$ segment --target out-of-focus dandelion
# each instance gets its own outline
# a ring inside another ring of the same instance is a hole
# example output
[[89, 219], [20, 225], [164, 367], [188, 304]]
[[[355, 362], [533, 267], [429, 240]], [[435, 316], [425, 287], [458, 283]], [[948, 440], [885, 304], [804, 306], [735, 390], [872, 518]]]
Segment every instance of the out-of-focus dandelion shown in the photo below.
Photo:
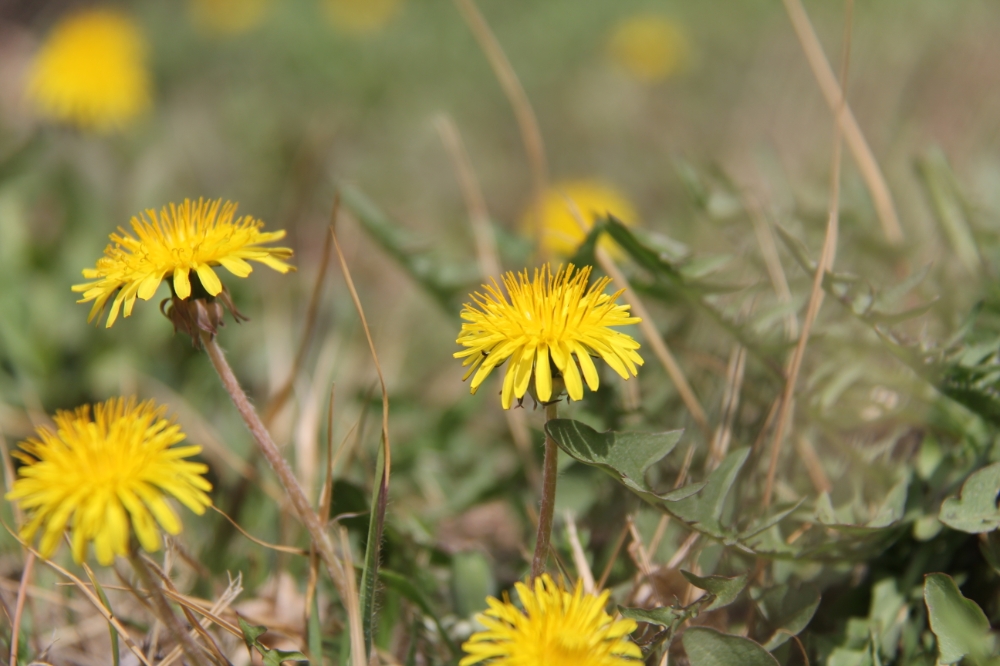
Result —
[[147, 109], [150, 103], [150, 78], [145, 61], [146, 43], [140, 28], [127, 16], [112, 9], [91, 9], [71, 14], [55, 25], [44, 42], [33, 64], [29, 78], [27, 93], [43, 117], [75, 125], [81, 129], [105, 132], [121, 127]]
[[193, 23], [206, 33], [221, 35], [236, 35], [248, 32], [261, 24], [271, 3], [270, 0], [188, 0], [189, 14]]
[[172, 294], [172, 309], [167, 313], [177, 327], [197, 338], [199, 329], [214, 333], [223, 314], [216, 297], [239, 317], [213, 266], [222, 266], [237, 277], [247, 277], [252, 271], [251, 261], [260, 262], [284, 274], [294, 268], [284, 261], [292, 255], [292, 249], [281, 247], [263, 247], [263, 244], [284, 238], [286, 231], [262, 232], [263, 222], [248, 216], [235, 218], [237, 203], [199, 199], [163, 208], [158, 215], [151, 209], [131, 220], [133, 236], [120, 227], [94, 268], [82, 270], [84, 277], [93, 281], [71, 287], [74, 291], [84, 293], [79, 302], [94, 302], [88, 320], [101, 316], [109, 300], [114, 295], [106, 326], [111, 328], [121, 309], [129, 317], [137, 298], [148, 300], [153, 297], [162, 281], [167, 278]]
[[571, 593], [544, 574], [534, 579], [533, 589], [521, 582], [515, 585], [523, 610], [517, 607], [505, 596], [503, 601], [491, 597], [486, 600], [490, 608], [476, 618], [486, 629], [475, 634], [462, 646], [467, 655], [460, 662], [460, 666], [470, 666], [486, 662], [492, 666], [523, 666], [539, 664], [550, 666], [635, 666], [642, 657], [640, 648], [627, 637], [637, 626], [633, 620], [612, 618], [605, 609], [610, 594], [606, 590], [599, 595], [585, 594], [579, 582]]
[[[538, 237], [537, 224], [543, 225], [540, 237], [542, 248], [546, 253], [560, 257], [570, 257], [587, 235], [581, 225], [581, 220], [589, 231], [596, 221], [610, 213], [625, 224], [633, 224], [638, 217], [634, 207], [623, 194], [613, 187], [600, 181], [587, 179], [563, 182], [549, 188], [540, 201], [535, 201], [522, 217], [521, 224], [522, 232], [532, 237]], [[597, 244], [613, 254], [621, 252], [610, 238], [604, 237]]]
[[384, 27], [401, 9], [403, 0], [323, 0], [323, 10], [332, 25], [337, 29], [346, 32], [361, 35], [374, 33]]
[[612, 60], [634, 79], [649, 84], [662, 81], [681, 72], [687, 64], [690, 56], [690, 45], [681, 24], [659, 14], [644, 13], [626, 17], [615, 26], [608, 41], [608, 52]]
[[56, 429], [38, 427], [37, 436], [22, 443], [13, 456], [24, 463], [6, 499], [16, 501], [29, 518], [19, 533], [29, 543], [38, 532], [42, 533], [39, 549], [44, 558], [53, 555], [64, 532], [69, 528], [74, 560], [84, 562], [88, 544], [92, 541], [97, 559], [103, 566], [111, 563], [115, 556], [129, 553], [129, 539], [133, 531], [144, 550], [154, 552], [162, 545], [159, 530], [178, 535], [183, 525], [167, 501], [172, 496], [200, 516], [212, 502], [206, 493], [212, 485], [201, 476], [209, 469], [205, 464], [184, 460], [201, 452], [199, 446], [173, 446], [186, 438], [178, 425], [164, 418], [165, 408], [148, 401], [137, 403], [136, 399], [115, 398], [94, 406], [92, 419], [89, 404], [72, 411], [58, 411], [54, 418]]
[[591, 267], [575, 270], [572, 264], [561, 268], [553, 275], [547, 263], [530, 278], [526, 269], [518, 275], [508, 271], [502, 279], [510, 300], [502, 292], [496, 282], [483, 286], [486, 293], [475, 292], [472, 296], [474, 304], [466, 304], [461, 315], [464, 320], [457, 343], [468, 348], [453, 355], [468, 366], [465, 379], [472, 375], [471, 392], [475, 392], [495, 367], [510, 359], [502, 387], [501, 400], [504, 409], [510, 408], [514, 398], [523, 399], [533, 376], [536, 399], [546, 403], [565, 389], [572, 400], [582, 400], [584, 380], [591, 390], [598, 390], [599, 376], [591, 356], [599, 356], [624, 379], [635, 376], [643, 360], [637, 352], [640, 343], [611, 327], [640, 323], [640, 319], [630, 315], [629, 306], [614, 303], [622, 291], [609, 295], [603, 292], [611, 280], [605, 277], [588, 286]]

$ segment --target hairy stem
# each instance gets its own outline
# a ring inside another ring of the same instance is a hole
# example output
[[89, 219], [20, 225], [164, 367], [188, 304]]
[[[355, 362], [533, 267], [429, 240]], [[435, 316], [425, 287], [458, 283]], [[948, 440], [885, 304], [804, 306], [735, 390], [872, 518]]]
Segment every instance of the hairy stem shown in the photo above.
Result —
[[[532, 562], [531, 573], [532, 580], [542, 574], [547, 560], [555, 506], [558, 466], [558, 447], [555, 441], [546, 432], [542, 480], [541, 501], [535, 549]], [[553, 401], [545, 406], [546, 422], [557, 418], [557, 403]]]
[[344, 594], [345, 573], [341, 561], [336, 555], [331, 541], [318, 515], [311, 506], [302, 488], [287, 462], [283, 457], [257, 412], [241, 387], [214, 336], [202, 332], [202, 342], [222, 382], [262, 453], [277, 476], [289, 498], [296, 515], [309, 532], [311, 540], [324, 563], [333, 582], [342, 598], [346, 598]]

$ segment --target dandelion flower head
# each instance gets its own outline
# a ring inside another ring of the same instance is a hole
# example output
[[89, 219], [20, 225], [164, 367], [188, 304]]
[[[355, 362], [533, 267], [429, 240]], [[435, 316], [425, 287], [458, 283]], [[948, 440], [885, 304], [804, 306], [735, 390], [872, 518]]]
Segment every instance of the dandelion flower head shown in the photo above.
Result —
[[[536, 230], [539, 223], [542, 227], [540, 238], [543, 248], [547, 253], [559, 257], [570, 257], [584, 240], [587, 232], [600, 219], [610, 213], [625, 224], [632, 224], [639, 218], [634, 207], [623, 194], [609, 184], [597, 180], [584, 179], [559, 183], [549, 188], [524, 214], [521, 221], [522, 232], [529, 237], [539, 237]], [[605, 235], [597, 244], [613, 254], [620, 253], [615, 243]], [[586, 228], [581, 227], [581, 221]]]
[[591, 267], [576, 270], [571, 264], [553, 273], [548, 265], [536, 270], [531, 278], [526, 270], [517, 275], [509, 271], [502, 278], [507, 294], [503, 293], [495, 281], [472, 295], [473, 303], [465, 305], [461, 316], [465, 321], [456, 342], [467, 349], [454, 353], [468, 368], [465, 379], [472, 375], [471, 392], [475, 392], [493, 369], [509, 359], [501, 395], [502, 408], [509, 409], [514, 398], [523, 399], [533, 376], [536, 398], [545, 403], [562, 390], [554, 390], [554, 379], [561, 380], [571, 400], [582, 400], [584, 380], [591, 390], [597, 390], [600, 377], [591, 356], [599, 356], [624, 379], [635, 376], [643, 360], [637, 352], [640, 345], [631, 337], [611, 327], [640, 323], [641, 319], [631, 316], [628, 306], [614, 303], [622, 291], [609, 295], [603, 292], [611, 280], [605, 276], [588, 286]]
[[545, 574], [535, 579], [533, 589], [522, 583], [516, 583], [516, 589], [524, 610], [517, 607], [507, 599], [487, 598], [489, 609], [476, 618], [486, 629], [475, 634], [462, 646], [466, 653], [459, 666], [487, 663], [492, 666], [637, 666], [642, 656], [640, 648], [627, 637], [637, 626], [634, 621], [626, 619], [615, 620], [605, 610], [609, 594], [606, 590], [599, 595], [585, 594], [579, 583], [571, 593], [554, 582], [550, 576]]
[[86, 130], [105, 132], [121, 127], [147, 109], [150, 102], [150, 78], [145, 61], [146, 42], [138, 26], [126, 15], [112, 9], [90, 9], [70, 14], [54, 27], [42, 45], [30, 72], [27, 93], [42, 115], [56, 121], [69, 123]]
[[361, 35], [371, 34], [377, 32], [392, 20], [402, 7], [402, 0], [324, 0], [323, 5], [324, 11], [331, 24], [336, 28], [345, 32]]
[[192, 279], [211, 296], [218, 296], [224, 288], [213, 267], [221, 266], [237, 277], [247, 277], [252, 271], [251, 261], [260, 262], [284, 274], [294, 268], [284, 261], [293, 254], [290, 248], [261, 246], [286, 236], [284, 231], [262, 232], [263, 222], [248, 216], [236, 217], [237, 203], [199, 199], [196, 203], [188, 199], [179, 205], [171, 204], [157, 213], [151, 209], [130, 220], [134, 236], [121, 228], [110, 236], [111, 242], [94, 268], [83, 269], [83, 276], [92, 282], [75, 285], [71, 289], [84, 295], [78, 302], [93, 302], [88, 322], [101, 315], [108, 301], [114, 296], [106, 326], [111, 327], [123, 306], [124, 317], [130, 316], [137, 297], [149, 301], [164, 279], [168, 279], [177, 298], [185, 301], [192, 293]]
[[206, 33], [217, 35], [238, 35], [254, 29], [262, 23], [270, 4], [270, 0], [189, 0], [188, 7], [192, 22]]
[[110, 564], [116, 555], [127, 555], [132, 531], [143, 548], [150, 552], [160, 549], [160, 528], [172, 535], [181, 532], [181, 522], [167, 500], [171, 496], [200, 516], [212, 502], [206, 494], [212, 485], [201, 476], [209, 469], [203, 464], [184, 459], [200, 453], [200, 446], [173, 446], [186, 438], [178, 425], [164, 418], [165, 408], [150, 401], [139, 403], [134, 399], [115, 398], [94, 406], [92, 417], [89, 404], [72, 411], [58, 411], [54, 418], [56, 429], [39, 427], [36, 438], [27, 439], [13, 455], [24, 463], [6, 499], [17, 502], [28, 518], [19, 535], [28, 543], [41, 531], [39, 550], [44, 557], [53, 555], [65, 530], [69, 528], [73, 557], [78, 563], [85, 560], [88, 544], [93, 541], [96, 557], [101, 564]]
[[651, 84], [665, 80], [681, 72], [687, 64], [690, 56], [690, 47], [684, 30], [677, 22], [658, 14], [643, 13], [627, 17], [617, 24], [613, 30], [608, 43], [608, 52], [612, 60], [633, 78], [642, 83]]

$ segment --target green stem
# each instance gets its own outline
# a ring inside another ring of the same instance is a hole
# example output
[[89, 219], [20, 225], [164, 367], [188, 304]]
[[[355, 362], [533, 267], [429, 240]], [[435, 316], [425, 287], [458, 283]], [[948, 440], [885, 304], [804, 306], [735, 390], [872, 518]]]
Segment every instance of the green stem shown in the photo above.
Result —
[[312, 541], [342, 599], [346, 599], [345, 592], [345, 575], [342, 563], [335, 553], [332, 543], [319, 516], [310, 504], [301, 486], [235, 376], [214, 336], [202, 331], [202, 341], [216, 371], [259, 448], [281, 483], [297, 516], [309, 533]]
[[[546, 432], [542, 478], [541, 501], [535, 549], [531, 569], [531, 579], [533, 580], [544, 572], [547, 560], [555, 506], [558, 468], [558, 447], [555, 441]], [[557, 402], [553, 401], [545, 406], [546, 422], [557, 418]]]

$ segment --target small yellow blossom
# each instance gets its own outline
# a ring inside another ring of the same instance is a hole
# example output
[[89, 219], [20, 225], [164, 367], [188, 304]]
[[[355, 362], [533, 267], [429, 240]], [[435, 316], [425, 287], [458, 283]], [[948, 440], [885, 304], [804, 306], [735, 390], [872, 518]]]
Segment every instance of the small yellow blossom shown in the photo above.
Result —
[[42, 115], [54, 120], [73, 124], [82, 129], [104, 132], [121, 127], [147, 109], [150, 103], [150, 76], [145, 62], [146, 42], [138, 26], [126, 15], [112, 9], [90, 9], [69, 15], [56, 25], [43, 43], [30, 72], [27, 93]]
[[261, 24], [271, 4], [270, 0], [188, 0], [189, 13], [194, 24], [207, 33], [221, 35], [236, 35], [248, 32]]
[[677, 74], [686, 66], [690, 56], [690, 47], [684, 30], [678, 23], [661, 15], [644, 13], [627, 17], [615, 26], [608, 43], [608, 51], [611, 59], [636, 80], [649, 84], [659, 82]]
[[331, 24], [336, 28], [346, 32], [360, 35], [369, 34], [376, 32], [386, 25], [398, 13], [402, 6], [402, 0], [323, 0], [324, 11]]
[[[563, 182], [550, 187], [541, 200], [535, 202], [523, 216], [521, 222], [522, 233], [531, 237], [538, 237], [536, 230], [539, 223], [543, 226], [541, 240], [544, 251], [558, 257], [570, 257], [587, 236], [581, 225], [581, 220], [588, 231], [600, 219], [610, 213], [625, 224], [633, 224], [638, 216], [632, 204], [615, 188], [601, 181], [588, 179]], [[599, 241], [598, 245], [613, 253], [620, 252], [614, 242], [606, 236]]]
[[638, 627], [633, 620], [612, 618], [605, 610], [609, 596], [607, 589], [599, 595], [585, 594], [579, 582], [572, 593], [564, 589], [545, 574], [535, 579], [533, 588], [518, 582], [516, 588], [523, 610], [506, 598], [502, 601], [491, 597], [486, 600], [490, 609], [476, 618], [486, 629], [473, 635], [462, 647], [467, 654], [458, 666], [471, 666], [482, 663], [496, 666], [638, 666], [642, 657], [640, 649], [627, 636]]
[[94, 301], [88, 321], [100, 316], [111, 296], [115, 295], [106, 326], [111, 327], [124, 303], [124, 316], [130, 316], [137, 297], [146, 300], [152, 298], [163, 280], [168, 279], [175, 297], [183, 301], [192, 294], [192, 282], [210, 296], [218, 296], [224, 289], [212, 266], [222, 266], [237, 277], [247, 277], [253, 269], [248, 260], [260, 262], [284, 274], [294, 268], [283, 261], [292, 255], [291, 248], [261, 246], [266, 243], [284, 238], [285, 231], [262, 232], [263, 222], [246, 215], [235, 219], [236, 203], [199, 199], [196, 203], [186, 199], [181, 205], [170, 204], [158, 213], [151, 209], [130, 220], [135, 237], [121, 228], [110, 236], [111, 242], [94, 268], [82, 270], [84, 277], [93, 281], [72, 286], [73, 291], [84, 293], [80, 302]]
[[149, 401], [137, 403], [135, 399], [116, 398], [94, 406], [93, 420], [89, 404], [72, 411], [58, 411], [54, 418], [56, 429], [38, 427], [37, 438], [27, 439], [13, 455], [24, 464], [6, 499], [17, 502], [29, 517], [19, 534], [28, 543], [41, 530], [40, 552], [45, 558], [53, 555], [65, 530], [70, 529], [73, 558], [79, 563], [85, 560], [88, 543], [93, 542], [98, 562], [110, 565], [116, 555], [127, 555], [132, 531], [143, 548], [151, 553], [161, 548], [160, 528], [172, 535], [181, 532], [181, 522], [166, 500], [172, 496], [200, 516], [212, 502], [206, 494], [212, 485], [201, 476], [209, 469], [204, 464], [183, 460], [200, 452], [200, 446], [172, 446], [186, 439], [179, 426], [164, 418], [165, 409]]
[[593, 392], [599, 387], [599, 376], [591, 356], [599, 356], [624, 379], [635, 376], [643, 360], [636, 351], [640, 345], [631, 337], [610, 327], [640, 323], [641, 319], [630, 316], [629, 305], [617, 305], [615, 301], [623, 290], [610, 295], [603, 293], [611, 279], [604, 277], [588, 287], [591, 266], [575, 271], [572, 264], [561, 268], [553, 275], [547, 264], [531, 278], [526, 270], [517, 275], [508, 271], [502, 279], [510, 300], [502, 292], [496, 282], [483, 286], [486, 295], [477, 292], [472, 295], [474, 304], [466, 304], [461, 315], [464, 320], [457, 343], [468, 348], [453, 355], [468, 366], [465, 379], [474, 373], [470, 392], [475, 392], [495, 367], [510, 359], [503, 384], [501, 400], [504, 409], [509, 409], [514, 398], [523, 399], [533, 376], [536, 398], [545, 403], [562, 391], [553, 379], [562, 381], [571, 400], [583, 399], [583, 381]]

